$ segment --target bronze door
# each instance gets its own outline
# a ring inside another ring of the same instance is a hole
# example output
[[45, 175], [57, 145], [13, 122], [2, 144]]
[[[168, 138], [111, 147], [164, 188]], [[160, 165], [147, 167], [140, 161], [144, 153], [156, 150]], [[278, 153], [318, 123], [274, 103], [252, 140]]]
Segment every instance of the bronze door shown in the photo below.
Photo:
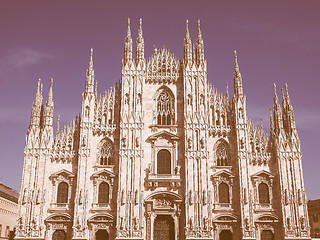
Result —
[[174, 224], [173, 220], [171, 216], [161, 215], [156, 217], [154, 224], [154, 240], [173, 240], [175, 239], [174, 234]]
[[261, 233], [261, 240], [274, 240], [274, 235], [272, 231], [270, 230], [263, 230]]
[[109, 240], [109, 235], [107, 231], [105, 230], [101, 230], [101, 229], [97, 231], [95, 235], [96, 235], [96, 240]]
[[53, 233], [52, 238], [52, 240], [66, 240], [66, 234], [64, 230], [57, 230]]

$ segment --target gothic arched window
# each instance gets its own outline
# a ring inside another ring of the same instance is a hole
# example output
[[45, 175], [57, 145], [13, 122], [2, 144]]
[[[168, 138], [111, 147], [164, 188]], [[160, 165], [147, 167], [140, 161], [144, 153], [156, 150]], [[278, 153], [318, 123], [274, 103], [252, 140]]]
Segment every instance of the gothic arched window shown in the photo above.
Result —
[[110, 141], [106, 141], [102, 146], [100, 152], [100, 165], [113, 165], [113, 147]]
[[58, 186], [57, 197], [57, 203], [68, 203], [68, 187], [69, 187], [67, 183], [65, 182], [61, 182], [61, 184], [60, 182]]
[[219, 203], [230, 203], [229, 191], [229, 187], [228, 184], [224, 183], [220, 183], [219, 186]]
[[157, 98], [157, 124], [160, 125], [169, 125], [173, 124], [173, 101], [172, 97], [167, 91], [163, 90], [164, 91], [161, 91]]
[[157, 155], [157, 173], [160, 174], [171, 174], [171, 155], [169, 151], [164, 149], [163, 149], [159, 151]]
[[259, 197], [259, 203], [261, 204], [266, 203], [270, 203], [269, 192], [269, 188], [267, 184], [265, 183], [260, 183], [258, 187]]
[[99, 186], [98, 199], [98, 203], [108, 204], [109, 202], [109, 186], [106, 182], [102, 182], [102, 184], [101, 182]]
[[228, 152], [227, 147], [225, 143], [222, 142], [217, 146], [216, 151], [217, 166], [228, 166]]

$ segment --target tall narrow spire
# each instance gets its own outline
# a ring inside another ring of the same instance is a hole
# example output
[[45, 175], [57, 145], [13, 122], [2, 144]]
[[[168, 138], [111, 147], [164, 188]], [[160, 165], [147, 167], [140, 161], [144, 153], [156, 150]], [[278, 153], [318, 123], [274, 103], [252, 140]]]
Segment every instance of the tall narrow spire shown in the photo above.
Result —
[[53, 97], [53, 88], [52, 90], [53, 84], [53, 80], [54, 79], [50, 78], [50, 87], [48, 95], [48, 98], [46, 102], [44, 116], [44, 126], [51, 126], [52, 128], [53, 118], [53, 112], [54, 108]]
[[286, 82], [285, 84], [285, 89], [286, 93], [285, 97], [286, 107], [286, 116], [290, 130], [292, 130], [296, 128], [295, 124], [295, 120], [293, 108], [291, 103], [288, 91], [288, 87]]
[[186, 20], [186, 28], [184, 42], [184, 59], [185, 63], [191, 63], [192, 61], [192, 45], [190, 36], [189, 31], [188, 24], [188, 20]]
[[237, 53], [238, 52], [234, 51], [235, 61], [234, 79], [234, 95], [238, 96], [243, 95], [243, 91], [242, 80], [241, 73], [240, 73], [238, 61], [237, 57]]
[[57, 123], [56, 135], [57, 137], [60, 133], [60, 113], [58, 116]]
[[93, 50], [91, 47], [90, 54], [89, 65], [86, 74], [85, 90], [85, 94], [93, 94], [94, 92], [94, 77], [93, 60]]
[[35, 125], [39, 126], [40, 124], [41, 118], [42, 100], [43, 102], [42, 89], [41, 79], [39, 77], [38, 82], [37, 89], [34, 101], [33, 102], [31, 116], [30, 123], [30, 127], [31, 125]]
[[274, 130], [273, 117], [272, 110], [270, 107], [270, 136], [271, 136]]
[[196, 61], [198, 65], [203, 62], [204, 62], [204, 45], [202, 37], [202, 35], [200, 27], [200, 21], [198, 18], [198, 31], [196, 43]]
[[273, 84], [274, 90], [274, 102], [273, 109], [274, 123], [274, 127], [277, 134], [280, 130], [281, 129], [283, 129], [282, 112], [281, 108], [280, 107], [279, 101], [276, 90], [276, 85], [275, 83]]
[[125, 40], [124, 57], [124, 63], [126, 63], [128, 61], [132, 60], [132, 41], [130, 25], [130, 18], [128, 18], [128, 23], [127, 34]]
[[139, 62], [143, 60], [144, 58], [144, 41], [142, 31], [142, 20], [140, 17], [140, 22], [138, 34], [138, 37], [136, 42], [137, 46], [136, 51], [136, 61]]

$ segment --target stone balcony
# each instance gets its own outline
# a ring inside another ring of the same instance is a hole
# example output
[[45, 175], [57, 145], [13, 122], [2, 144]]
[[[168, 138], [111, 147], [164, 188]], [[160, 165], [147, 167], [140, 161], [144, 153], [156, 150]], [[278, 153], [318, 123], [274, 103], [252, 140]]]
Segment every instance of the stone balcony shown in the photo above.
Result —
[[146, 179], [147, 186], [151, 188], [152, 187], [166, 186], [175, 187], [180, 187], [182, 179], [181, 178], [180, 174], [160, 174], [148, 173]]

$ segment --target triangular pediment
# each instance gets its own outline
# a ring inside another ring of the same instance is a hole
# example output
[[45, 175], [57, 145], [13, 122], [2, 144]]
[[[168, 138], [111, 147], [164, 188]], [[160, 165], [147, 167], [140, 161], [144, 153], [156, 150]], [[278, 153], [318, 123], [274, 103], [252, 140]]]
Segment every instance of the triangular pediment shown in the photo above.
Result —
[[264, 170], [262, 170], [252, 175], [251, 177], [254, 178], [265, 175], [266, 176], [269, 178], [275, 178], [273, 177], [275, 176], [270, 173]]
[[98, 178], [100, 176], [110, 176], [111, 178], [115, 177], [115, 174], [108, 170], [104, 169], [101, 170], [97, 172], [92, 175], [93, 178]]
[[230, 178], [234, 178], [234, 175], [228, 171], [224, 170], [220, 170], [222, 171], [219, 171], [213, 174], [212, 177], [216, 177], [224, 175], [229, 177]]
[[150, 140], [155, 140], [162, 137], [163, 138], [170, 139], [175, 141], [179, 140], [179, 137], [176, 135], [165, 130], [162, 130], [164, 131], [158, 132], [150, 136], [149, 137]]
[[67, 170], [63, 169], [61, 170], [56, 172], [51, 175], [51, 178], [57, 177], [57, 176], [61, 175], [70, 177], [74, 177], [75, 175], [71, 172]]

